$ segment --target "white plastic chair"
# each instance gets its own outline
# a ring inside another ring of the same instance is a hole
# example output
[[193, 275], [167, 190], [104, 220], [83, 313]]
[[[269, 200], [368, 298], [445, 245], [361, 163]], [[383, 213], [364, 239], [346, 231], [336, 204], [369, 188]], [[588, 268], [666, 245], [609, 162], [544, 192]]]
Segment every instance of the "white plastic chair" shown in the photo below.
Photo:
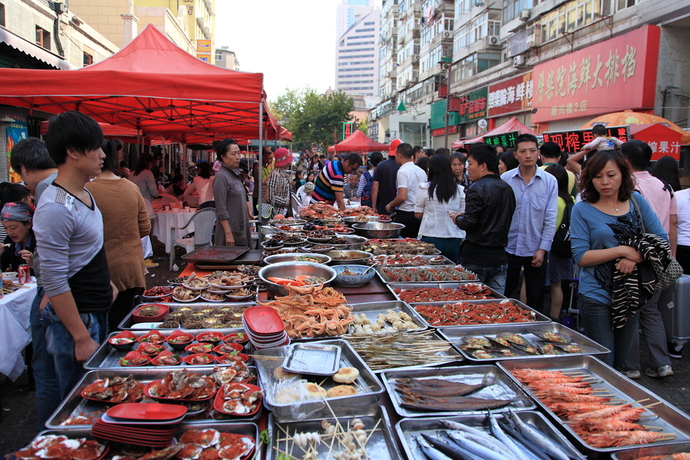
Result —
[[[175, 258], [175, 246], [184, 247], [187, 253], [197, 248], [212, 245], [212, 238], [216, 220], [216, 208], [204, 208], [193, 215], [183, 227], [172, 226], [170, 230], [170, 239], [173, 243], [170, 253], [170, 272], [172, 269]], [[194, 233], [193, 237], [174, 239], [175, 230], [183, 230], [188, 228], [190, 224], [194, 224]]]

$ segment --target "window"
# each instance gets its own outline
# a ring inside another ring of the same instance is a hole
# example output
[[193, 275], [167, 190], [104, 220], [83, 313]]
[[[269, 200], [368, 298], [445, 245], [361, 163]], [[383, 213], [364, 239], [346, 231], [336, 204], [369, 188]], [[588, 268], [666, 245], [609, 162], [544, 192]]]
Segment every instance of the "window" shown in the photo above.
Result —
[[215, 56], [215, 61], [220, 62], [218, 61], [223, 61], [223, 54], [219, 52], [217, 52]]
[[494, 66], [498, 65], [501, 61], [501, 57], [500, 53], [475, 53], [459, 61], [457, 65], [452, 68], [451, 75], [451, 83], [456, 83], [464, 81], [474, 76], [478, 73], [482, 72]]
[[86, 52], [83, 52], [83, 66], [87, 66], [93, 64], [93, 56], [90, 54]]
[[0, 26], [4, 26], [3, 27], [6, 25], [5, 20], [5, 8], [4, 4], [0, 3]]
[[620, 10], [631, 7], [641, 2], [643, 0], [617, 0], [617, 10]]
[[528, 9], [532, 8], [534, 4], [533, 0], [504, 0], [503, 17], [503, 22], [504, 24], [512, 20], [517, 17], [522, 10]]
[[40, 27], [36, 26], [36, 44], [48, 50], [52, 49], [51, 48], [51, 41], [50, 32]]
[[[544, 15], [540, 22], [542, 29], [542, 43], [559, 38], [562, 34], [573, 32], [598, 20], [602, 17], [611, 14], [611, 7], [610, 0], [571, 0], [560, 7]], [[628, 2], [641, 1], [639, 0], [618, 0], [619, 6], [623, 1]]]

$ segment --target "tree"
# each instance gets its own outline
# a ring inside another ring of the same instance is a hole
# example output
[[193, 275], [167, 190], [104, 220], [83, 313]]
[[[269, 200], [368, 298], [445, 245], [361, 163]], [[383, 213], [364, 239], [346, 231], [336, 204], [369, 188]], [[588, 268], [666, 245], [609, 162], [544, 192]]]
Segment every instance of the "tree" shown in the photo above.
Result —
[[319, 94], [312, 88], [307, 87], [302, 90], [292, 90], [288, 89], [269, 105], [270, 109], [278, 121], [293, 134], [293, 147], [297, 150], [307, 149], [314, 144], [320, 145], [324, 151], [327, 146], [334, 144], [334, 132], [338, 141], [343, 122], [351, 120], [350, 112], [354, 109], [354, 101], [344, 93], [340, 91], [327, 94]]

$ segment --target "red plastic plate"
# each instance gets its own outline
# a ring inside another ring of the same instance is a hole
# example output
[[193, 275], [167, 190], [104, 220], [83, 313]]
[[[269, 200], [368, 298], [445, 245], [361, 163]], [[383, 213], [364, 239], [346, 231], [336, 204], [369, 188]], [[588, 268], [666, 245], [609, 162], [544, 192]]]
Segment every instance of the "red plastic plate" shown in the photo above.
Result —
[[187, 407], [182, 405], [153, 403], [124, 403], [111, 408], [106, 412], [111, 418], [141, 420], [153, 420], [158, 421], [175, 419], [185, 415], [187, 411]]

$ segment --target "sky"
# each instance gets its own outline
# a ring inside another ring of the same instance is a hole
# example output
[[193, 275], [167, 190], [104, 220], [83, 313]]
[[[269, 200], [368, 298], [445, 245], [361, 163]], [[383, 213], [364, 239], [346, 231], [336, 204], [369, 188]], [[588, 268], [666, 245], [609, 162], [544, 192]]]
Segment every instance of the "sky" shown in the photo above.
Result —
[[[270, 100], [274, 100], [288, 88], [295, 89], [310, 86], [323, 93], [330, 87], [334, 89], [335, 77], [335, 38], [336, 7], [342, 0], [221, 0], [216, 2], [216, 47], [227, 46], [236, 53], [242, 71], [264, 73], [264, 87]], [[376, 4], [381, 7], [381, 0]]]

